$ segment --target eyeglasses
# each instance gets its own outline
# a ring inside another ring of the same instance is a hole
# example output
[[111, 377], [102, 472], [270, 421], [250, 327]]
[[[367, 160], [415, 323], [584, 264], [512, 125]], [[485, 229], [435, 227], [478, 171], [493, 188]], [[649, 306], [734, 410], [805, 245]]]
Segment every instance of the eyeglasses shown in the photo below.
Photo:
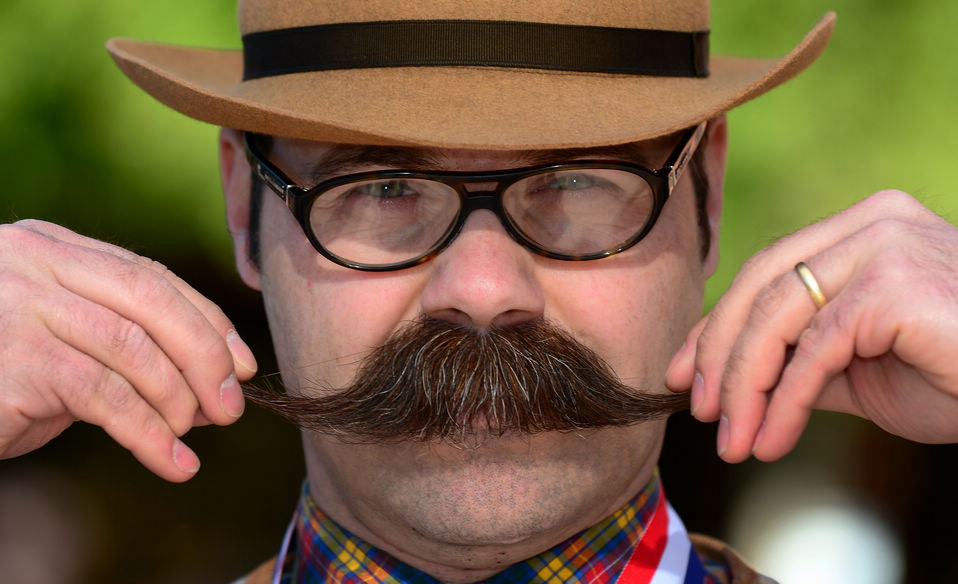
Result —
[[648, 234], [705, 133], [706, 121], [686, 131], [663, 167], [653, 170], [638, 165], [616, 161], [586, 160], [490, 172], [416, 172], [397, 170], [362, 172], [326, 180], [311, 188], [300, 187], [263, 155], [256, 134], [245, 134], [246, 153], [255, 172], [284, 201], [317, 251], [339, 265], [363, 271], [391, 271], [415, 266], [436, 256], [455, 239], [472, 210], [487, 209], [494, 212], [512, 238], [533, 252], [553, 259], [579, 261], [603, 258], [627, 250]]

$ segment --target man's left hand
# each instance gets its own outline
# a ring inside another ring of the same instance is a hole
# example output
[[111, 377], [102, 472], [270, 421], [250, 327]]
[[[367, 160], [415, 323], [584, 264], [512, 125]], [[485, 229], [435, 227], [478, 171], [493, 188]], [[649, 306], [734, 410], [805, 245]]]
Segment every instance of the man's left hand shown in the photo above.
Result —
[[[673, 359], [665, 380], [673, 391], [691, 390], [692, 414], [701, 421], [719, 421], [718, 452], [725, 461], [740, 462], [751, 454], [764, 461], [782, 457], [794, 447], [813, 409], [847, 412], [871, 420], [888, 432], [916, 441], [930, 443], [958, 443], [958, 230], [904, 193], [884, 190], [838, 214], [788, 236], [750, 258], [712, 311], [692, 329], [684, 346]], [[819, 310], [793, 267], [804, 260], [819, 283], [828, 302]]]

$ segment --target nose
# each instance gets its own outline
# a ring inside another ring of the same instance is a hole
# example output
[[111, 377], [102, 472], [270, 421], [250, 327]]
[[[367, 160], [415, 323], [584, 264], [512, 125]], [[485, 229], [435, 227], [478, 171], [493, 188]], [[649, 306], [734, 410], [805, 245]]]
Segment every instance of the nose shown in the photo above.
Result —
[[423, 313], [430, 317], [480, 329], [511, 325], [541, 317], [544, 309], [544, 295], [535, 277], [533, 255], [510, 237], [494, 214], [490, 210], [479, 209], [470, 214], [457, 238], [432, 261], [430, 278], [422, 292], [421, 301]]

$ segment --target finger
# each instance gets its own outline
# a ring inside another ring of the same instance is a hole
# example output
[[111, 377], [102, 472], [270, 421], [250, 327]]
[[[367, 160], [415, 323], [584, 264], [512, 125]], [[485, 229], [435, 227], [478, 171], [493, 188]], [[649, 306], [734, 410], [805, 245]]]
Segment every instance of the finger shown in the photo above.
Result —
[[[845, 341], [848, 337], [841, 334], [829, 334], [826, 327], [814, 324], [801, 335], [792, 357], [771, 397], [762, 427], [752, 446], [752, 454], [760, 460], [771, 461], [779, 459], [795, 447], [809, 420], [812, 410], [816, 408], [844, 411], [854, 410], [846, 376], [841, 374], [851, 361], [854, 354], [853, 348]], [[817, 318], [816, 323], [823, 322]]]
[[108, 253], [80, 246], [62, 244], [52, 250], [47, 246], [40, 246], [36, 253], [49, 256], [44, 258], [52, 274], [64, 288], [95, 303], [108, 308], [128, 320], [137, 323], [162, 350], [182, 374], [197, 397], [206, 417], [218, 424], [230, 424], [242, 410], [243, 399], [234, 370], [233, 359], [224, 337], [201, 311], [181, 293], [165, 274], [165, 269], [151, 269]]
[[695, 369], [694, 363], [696, 353], [695, 349], [699, 336], [706, 325], [709, 317], [705, 316], [692, 327], [683, 345], [672, 359], [667, 369], [665, 379], [666, 387], [670, 390], [677, 393], [690, 391], [690, 414], [701, 421], [714, 421], [703, 415], [702, 406], [705, 400], [702, 376]]
[[[830, 300], [820, 309], [815, 308], [811, 297], [799, 303], [792, 299], [786, 303], [790, 308], [781, 311], [790, 315], [793, 322], [780, 324], [786, 342], [793, 346], [790, 358], [774, 386], [759, 436], [755, 437], [752, 452], [759, 459], [769, 461], [782, 457], [794, 447], [805, 428], [813, 408], [861, 414], [861, 410], [855, 403], [845, 372], [855, 356], [859, 325], [864, 320], [868, 320], [867, 313], [885, 312], [888, 290], [884, 287], [872, 288], [869, 302], [862, 302], [859, 290], [863, 284], [856, 280], [857, 265], [847, 260], [852, 249], [861, 246], [864, 240], [874, 239], [870, 229], [865, 229], [806, 262], [819, 285]], [[784, 294], [798, 297], [805, 293], [804, 284], [796, 284], [787, 277], [779, 280]], [[746, 344], [760, 345], [764, 337], [761, 331], [754, 331], [743, 344], [743, 352], [747, 352]], [[808, 318], [808, 325], [792, 340], [803, 318]], [[813, 311], [809, 317], [802, 316], [803, 309], [795, 304], [804, 304], [804, 309]], [[760, 352], [752, 348], [753, 359], [762, 359]], [[734, 374], [748, 376], [747, 371]]]
[[[794, 445], [811, 408], [844, 412], [868, 418], [886, 430], [915, 439], [926, 439], [953, 425], [950, 419], [935, 425], [934, 418], [948, 418], [950, 401], [944, 388], [954, 388], [954, 345], [948, 325], [940, 326], [954, 301], [954, 291], [941, 276], [951, 270], [952, 255], [935, 255], [934, 251], [947, 248], [938, 246], [934, 231], [906, 232], [893, 223], [870, 226], [843, 242], [850, 249], [870, 241], [891, 241], [895, 247], [865, 260], [849, 274], [850, 267], [840, 246], [816, 257], [816, 273], [825, 272], [822, 280], [837, 278], [847, 280], [840, 293], [818, 313], [800, 337], [794, 355], [776, 389], [766, 419], [766, 429], [775, 428], [775, 432], [767, 433], [755, 444], [755, 455], [770, 458], [779, 457]], [[928, 383], [937, 389], [929, 393], [919, 393]], [[904, 241], [918, 242], [924, 245], [901, 246]], [[824, 388], [816, 394], [813, 389], [824, 384]], [[932, 404], [939, 398], [944, 401], [937, 406]]]
[[194, 428], [195, 427], [207, 426], [213, 423], [203, 415], [201, 411], [197, 411], [195, 414], [194, 419], [192, 424]]
[[124, 378], [88, 356], [58, 341], [59, 347], [46, 350], [51, 360], [45, 377], [49, 385], [42, 390], [48, 395], [56, 395], [66, 411], [79, 420], [100, 426], [118, 443], [127, 449], [147, 468], [162, 478], [178, 483], [191, 478], [199, 468], [199, 459], [175, 434], [164, 420], [135, 390]]
[[[778, 385], [790, 347], [794, 346], [816, 314], [817, 309], [795, 271], [789, 271], [776, 278], [756, 295], [750, 311], [729, 355], [721, 381], [720, 409], [728, 426], [724, 441], [719, 447], [725, 460], [740, 461], [748, 457], [752, 450], [755, 438], [764, 421], [770, 392]], [[807, 385], [808, 391], [817, 393], [824, 381], [816, 385]]]
[[881, 216], [895, 217], [896, 221], [927, 223], [932, 221], [940, 224], [941, 220], [904, 193], [890, 191], [876, 194], [840, 213], [784, 238], [750, 258], [712, 311], [707, 324], [696, 343], [695, 370], [701, 378], [704, 399], [697, 413], [699, 419], [718, 419], [720, 407], [719, 394], [725, 369], [740, 332], [747, 321], [757, 296], [773, 279], [792, 271], [797, 261], [813, 257], [823, 250], [834, 245]]
[[[749, 448], [764, 459], [781, 457], [796, 443], [813, 408], [824, 408], [862, 415], [862, 410], [854, 402], [850, 393], [842, 394], [835, 389], [849, 386], [838, 379], [856, 356], [875, 357], [890, 350], [902, 319], [892, 315], [904, 304], [896, 277], [888, 275], [889, 257], [875, 241], [895, 241], [902, 238], [900, 226], [876, 221], [808, 260], [813, 286], [817, 283], [829, 300], [820, 310], [806, 282], [794, 272], [783, 274], [757, 295], [750, 315], [735, 344], [723, 377], [721, 408], [729, 423], [728, 443], [724, 457], [728, 460], [740, 460], [747, 456]], [[758, 404], [766, 401], [766, 396], [755, 395], [770, 392], [767, 412], [761, 411]], [[792, 354], [786, 366], [784, 353], [791, 348]], [[764, 446], [759, 447], [757, 435], [760, 431]], [[892, 229], [897, 236], [889, 237], [886, 229]]]
[[184, 376], [141, 326], [99, 305], [67, 292], [43, 298], [36, 308], [48, 330], [57, 338], [78, 351], [89, 356], [126, 379], [142, 398], [159, 413], [177, 436], [185, 434], [192, 426], [199, 404]]
[[682, 346], [672, 358], [667, 368], [665, 379], [666, 386], [672, 391], [677, 392], [688, 391], [692, 386], [694, 378], [694, 370], [695, 348], [698, 338], [708, 321], [708, 315], [698, 321], [690, 330]]
[[161, 264], [118, 246], [83, 236], [56, 224], [33, 220], [28, 220], [17, 223], [41, 235], [81, 247], [106, 253], [126, 261], [154, 271], [172, 284], [207, 319], [226, 341], [234, 362], [234, 368], [240, 381], [251, 378], [257, 370], [256, 360], [248, 346], [242, 340], [231, 322], [217, 305], [199, 293], [178, 276]]

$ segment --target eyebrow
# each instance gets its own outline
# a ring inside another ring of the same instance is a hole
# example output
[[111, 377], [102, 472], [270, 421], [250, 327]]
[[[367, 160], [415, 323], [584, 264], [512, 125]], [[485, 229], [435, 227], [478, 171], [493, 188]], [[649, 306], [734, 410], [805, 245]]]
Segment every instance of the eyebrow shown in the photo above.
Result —
[[412, 148], [358, 145], [337, 144], [332, 146], [315, 161], [307, 172], [313, 184], [317, 184], [323, 181], [364, 167], [375, 166], [415, 170], [441, 167], [441, 159], [438, 154], [439, 150], [424, 148]]
[[533, 164], [546, 164], [552, 162], [563, 162], [578, 159], [587, 159], [625, 161], [653, 168], [655, 163], [649, 155], [661, 153], [663, 158], [675, 145], [671, 143], [664, 150], [638, 142], [617, 145], [549, 150], [539, 150], [525, 151], [522, 156]]
[[[364, 168], [375, 166], [416, 171], [442, 170], [447, 162], [442, 149], [430, 148], [336, 144], [320, 156], [306, 172], [312, 185]], [[516, 152], [509, 167], [533, 166], [587, 159], [624, 161], [654, 168], [649, 154], [660, 154], [663, 159], [675, 144], [661, 149], [639, 142], [596, 147], [546, 150], [527, 150]]]

